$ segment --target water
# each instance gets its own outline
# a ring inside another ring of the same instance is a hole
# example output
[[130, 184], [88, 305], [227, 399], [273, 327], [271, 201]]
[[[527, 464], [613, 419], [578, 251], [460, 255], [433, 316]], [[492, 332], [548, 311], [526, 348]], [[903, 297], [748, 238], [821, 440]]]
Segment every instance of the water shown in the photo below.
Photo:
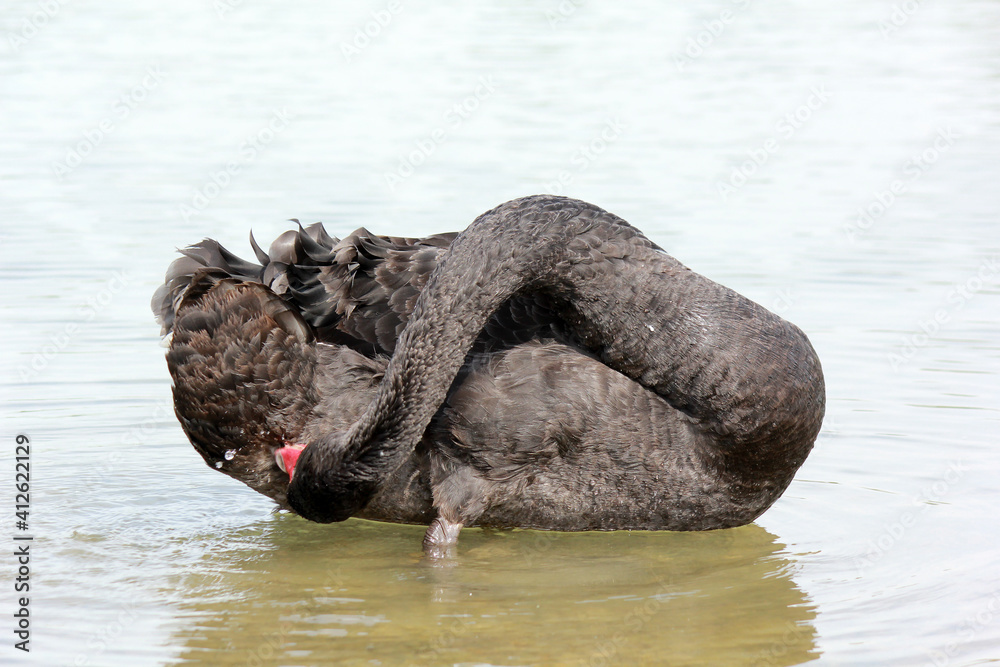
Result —
[[[1000, 395], [1000, 233], [997, 228], [1000, 139], [1000, 5], [994, 2], [894, 3], [716, 2], [618, 7], [593, 3], [375, 3], [343, 9], [258, 2], [175, 2], [154, 9], [98, 0], [8, 2], [0, 19], [5, 51], [0, 63], [0, 196], [4, 471], [0, 492], [8, 554], [14, 535], [31, 535], [30, 655], [13, 649], [15, 559], [2, 559], [3, 664], [74, 665], [574, 664], [967, 665], [1000, 660], [998, 399]], [[421, 558], [419, 528], [354, 521], [324, 527], [270, 512], [270, 502], [202, 464], [170, 414], [169, 383], [148, 302], [176, 248], [210, 235], [248, 257], [247, 232], [267, 241], [290, 226], [285, 219], [324, 220], [335, 235], [363, 226], [378, 232], [415, 235], [458, 229], [502, 200], [552, 190], [594, 202], [634, 223], [685, 263], [782, 314], [808, 332], [825, 365], [829, 413], [815, 450], [784, 497], [751, 527], [703, 534], [577, 534], [463, 531], [456, 561], [440, 567]], [[31, 505], [28, 531], [14, 527], [14, 437], [31, 437]]]

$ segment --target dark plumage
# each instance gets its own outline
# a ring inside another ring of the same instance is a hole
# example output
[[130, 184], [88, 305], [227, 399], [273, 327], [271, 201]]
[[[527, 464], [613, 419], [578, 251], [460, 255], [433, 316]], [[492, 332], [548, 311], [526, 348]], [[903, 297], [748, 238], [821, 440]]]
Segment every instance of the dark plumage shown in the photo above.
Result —
[[[637, 528], [691, 530], [736, 526], [753, 520], [779, 497], [812, 447], [823, 418], [824, 394], [820, 363], [803, 332], [751, 301], [685, 268], [624, 221], [588, 203], [539, 195], [509, 202], [481, 216], [465, 232], [420, 240], [377, 237], [361, 229], [340, 242], [318, 225], [281, 236], [266, 254], [254, 243], [260, 266], [238, 259], [210, 240], [185, 250], [152, 301], [159, 319], [173, 335], [168, 356], [178, 417], [192, 442], [207, 462], [314, 521], [335, 521], [353, 517], [431, 524], [425, 541], [431, 545], [450, 544], [462, 525], [514, 526], [566, 530]], [[307, 442], [290, 482], [273, 457], [288, 442]]]

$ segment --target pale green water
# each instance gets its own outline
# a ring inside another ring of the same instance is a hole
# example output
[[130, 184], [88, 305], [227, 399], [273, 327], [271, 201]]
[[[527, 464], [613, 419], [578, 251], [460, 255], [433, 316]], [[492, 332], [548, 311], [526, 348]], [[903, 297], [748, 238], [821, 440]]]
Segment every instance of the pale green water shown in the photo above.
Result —
[[[0, 663], [33, 665], [620, 664], [725, 665], [968, 665], [1000, 661], [1000, 242], [1000, 4], [984, 1], [918, 4], [883, 35], [894, 4], [780, 2], [659, 4], [406, 2], [358, 54], [343, 49], [386, 3], [348, 9], [309, 4], [175, 2], [152, 10], [99, 0], [74, 0], [46, 10], [36, 2], [9, 3], [0, 14], [0, 319], [4, 456], [0, 458], [0, 540], [32, 534], [31, 653], [13, 649], [15, 559], [0, 557]], [[415, 235], [458, 229], [502, 200], [548, 190], [586, 199], [626, 218], [692, 268], [749, 296], [804, 328], [820, 354], [828, 380], [828, 416], [815, 450], [784, 497], [752, 527], [702, 534], [463, 532], [455, 562], [432, 564], [420, 555], [421, 528], [354, 521], [323, 527], [271, 512], [268, 501], [203, 465], [170, 413], [168, 376], [148, 302], [176, 248], [210, 235], [247, 257], [246, 233], [270, 241], [295, 216], [341, 235], [363, 225], [376, 232]], [[14, 528], [14, 436], [32, 437], [30, 530]]]
[[[466, 534], [460, 559], [437, 565], [424, 560], [415, 548], [422, 531], [357, 522], [335, 529], [332, 540], [295, 522], [283, 521], [241, 536], [246, 545], [211, 560], [216, 577], [200, 573], [183, 579], [183, 587], [204, 590], [207, 600], [187, 608], [199, 621], [177, 631], [173, 639], [185, 648], [180, 657], [210, 664], [244, 665], [250, 656], [267, 657], [269, 647], [281, 646], [289, 658], [324, 655], [359, 664], [377, 660], [415, 664], [449, 664], [475, 660], [492, 664], [597, 664], [647, 662], [669, 658], [673, 664], [705, 664], [707, 643], [712, 645], [711, 660], [739, 662], [750, 656], [764, 664], [799, 662], [815, 656], [815, 610], [792, 580], [793, 567], [771, 535], [758, 526], [705, 534], [548, 534], [544, 533]], [[217, 654], [219, 645], [235, 649], [225, 659]], [[245, 591], [234, 603], [233, 590]]]

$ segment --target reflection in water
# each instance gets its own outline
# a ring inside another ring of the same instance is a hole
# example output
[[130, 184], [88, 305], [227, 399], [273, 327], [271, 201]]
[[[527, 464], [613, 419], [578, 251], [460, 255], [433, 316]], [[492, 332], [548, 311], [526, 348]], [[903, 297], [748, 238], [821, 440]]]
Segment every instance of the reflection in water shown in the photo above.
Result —
[[464, 530], [456, 558], [444, 562], [428, 560], [420, 551], [421, 528], [353, 520], [335, 526], [315, 526], [290, 515], [279, 515], [257, 527], [260, 535], [253, 547], [211, 553], [199, 571], [174, 582], [179, 592], [190, 591], [171, 643], [179, 648], [178, 659], [196, 664], [228, 665], [315, 664], [368, 664], [405, 655], [411, 664], [633, 664], [637, 663], [793, 665], [817, 658], [815, 608], [792, 580], [793, 565], [773, 535], [756, 525], [704, 533], [571, 533]]

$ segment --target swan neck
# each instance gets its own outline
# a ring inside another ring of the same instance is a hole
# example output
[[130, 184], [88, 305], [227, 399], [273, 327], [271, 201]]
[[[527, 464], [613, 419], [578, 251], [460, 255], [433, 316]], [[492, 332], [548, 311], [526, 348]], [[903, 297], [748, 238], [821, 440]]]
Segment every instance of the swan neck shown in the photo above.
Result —
[[[823, 414], [823, 377], [816, 355], [802, 331], [744, 297], [684, 267], [623, 220], [591, 204], [561, 197], [535, 196], [508, 202], [480, 216], [453, 242], [420, 295], [373, 401], [345, 437], [303, 455], [290, 498], [307, 468], [319, 475], [309, 490], [318, 497], [309, 501], [319, 516], [346, 518], [362, 508], [384, 480], [413, 452], [487, 320], [508, 299], [522, 290], [537, 290], [551, 296], [564, 322], [604, 363], [649, 388], [691, 419], [698, 431], [721, 448], [735, 448], [750, 464], [773, 469], [775, 462], [766, 452], [783, 449], [803, 453], [780, 465], [798, 467], [818, 433]], [[762, 469], [758, 473], [774, 478], [782, 470]]]

